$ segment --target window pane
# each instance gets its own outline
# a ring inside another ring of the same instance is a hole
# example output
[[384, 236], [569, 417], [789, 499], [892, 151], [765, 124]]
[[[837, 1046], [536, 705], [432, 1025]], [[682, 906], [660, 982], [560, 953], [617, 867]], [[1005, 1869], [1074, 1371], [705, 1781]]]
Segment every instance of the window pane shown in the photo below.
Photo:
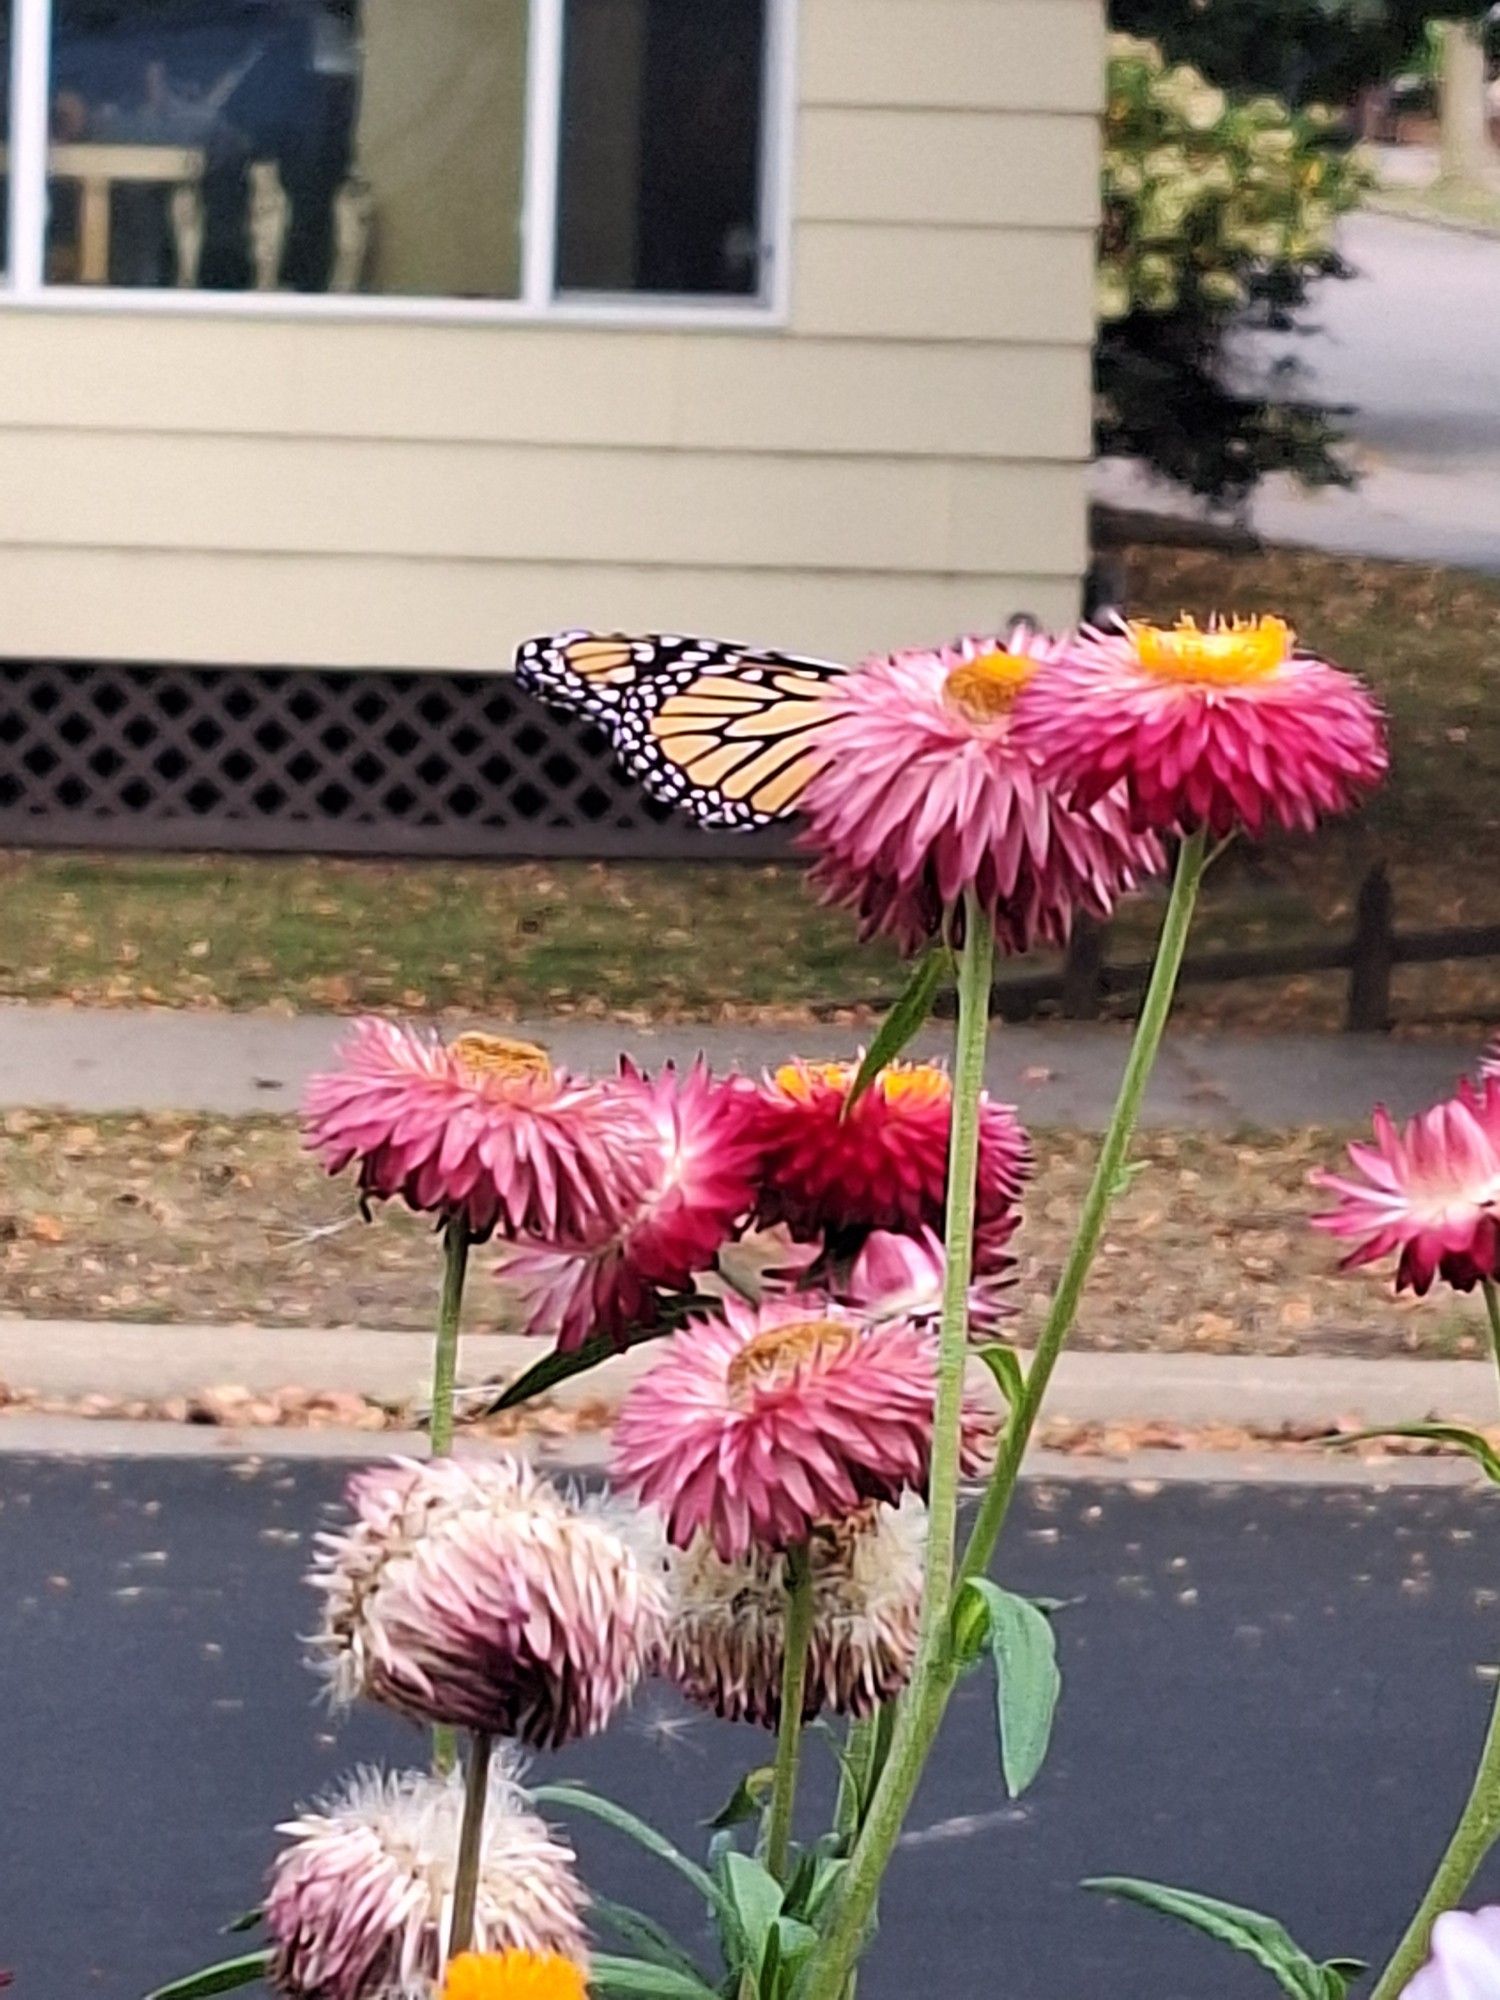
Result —
[[746, 295], [760, 290], [760, 188], [767, 0], [567, 0], [562, 119], [557, 283], [562, 290]]
[[524, 141], [527, 0], [55, 0], [46, 275], [52, 283], [508, 298], [519, 290], [521, 178]]

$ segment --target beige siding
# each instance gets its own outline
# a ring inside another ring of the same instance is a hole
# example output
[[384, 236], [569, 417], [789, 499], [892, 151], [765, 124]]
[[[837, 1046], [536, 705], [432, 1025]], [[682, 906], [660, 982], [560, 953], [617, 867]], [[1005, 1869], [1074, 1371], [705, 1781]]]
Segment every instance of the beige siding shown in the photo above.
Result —
[[373, 321], [0, 310], [0, 590], [12, 654], [350, 664], [500, 665], [524, 632], [561, 622], [701, 627], [840, 656], [994, 623], [1020, 607], [1056, 619], [1075, 610], [1084, 541], [1101, 0], [802, 0], [790, 325], [707, 329]]

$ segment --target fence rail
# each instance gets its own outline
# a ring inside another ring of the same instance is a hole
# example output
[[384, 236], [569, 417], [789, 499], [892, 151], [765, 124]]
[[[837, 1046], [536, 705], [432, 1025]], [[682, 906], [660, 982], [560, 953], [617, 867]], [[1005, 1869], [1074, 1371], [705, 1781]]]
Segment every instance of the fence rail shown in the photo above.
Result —
[[[1353, 933], [1346, 941], [1209, 952], [1185, 961], [1180, 983], [1206, 985], [1343, 970], [1349, 973], [1344, 1027], [1351, 1032], [1387, 1032], [1392, 1025], [1392, 973], [1397, 966], [1500, 957], [1500, 924], [1397, 933], [1394, 898], [1386, 868], [1378, 865], [1367, 874], [1359, 892]], [[993, 991], [993, 1012], [1007, 1019], [1027, 1019], [1044, 1006], [1056, 1004], [1065, 1019], [1097, 1019], [1109, 999], [1143, 993], [1151, 971], [1150, 960], [1109, 963], [1107, 927], [1086, 923], [1079, 925], [1061, 971], [1002, 980]]]

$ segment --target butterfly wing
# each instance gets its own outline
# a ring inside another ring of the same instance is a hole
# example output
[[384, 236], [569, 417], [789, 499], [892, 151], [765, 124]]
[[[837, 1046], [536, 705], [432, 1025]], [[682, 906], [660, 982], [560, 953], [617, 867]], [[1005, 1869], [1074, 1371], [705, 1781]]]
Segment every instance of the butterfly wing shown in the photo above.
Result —
[[644, 674], [648, 674], [686, 642], [655, 637], [597, 633], [574, 629], [528, 639], [515, 650], [514, 669], [519, 686], [548, 704], [611, 725], [625, 690]]
[[805, 786], [827, 764], [829, 753], [821, 740], [830, 712], [827, 695], [847, 669], [835, 663], [708, 641], [693, 641], [676, 661], [665, 661], [622, 692], [614, 738], [621, 762], [655, 796], [690, 813], [704, 826], [743, 830], [765, 827], [794, 813]]

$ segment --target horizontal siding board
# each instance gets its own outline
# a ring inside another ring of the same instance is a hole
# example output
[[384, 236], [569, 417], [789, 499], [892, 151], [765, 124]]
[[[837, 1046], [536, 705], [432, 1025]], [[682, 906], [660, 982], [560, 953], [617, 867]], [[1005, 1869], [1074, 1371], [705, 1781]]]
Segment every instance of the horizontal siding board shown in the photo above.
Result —
[[798, 331], [870, 338], [1043, 342], [1093, 344], [1095, 243], [1090, 231], [942, 229], [936, 227], [803, 222], [797, 233], [793, 312]]
[[1099, 127], [1095, 117], [1073, 115], [820, 108], [804, 111], [801, 128], [797, 207], [802, 219], [1001, 227], [1092, 228], [1097, 220], [1099, 196]]
[[803, 0], [803, 101], [810, 104], [923, 105], [932, 107], [1085, 112], [1098, 109], [1103, 100], [1104, 34], [1102, 0]]
[[501, 668], [523, 635], [567, 624], [699, 630], [843, 659], [999, 624], [1019, 608], [1057, 625], [1077, 616], [1077, 586], [1068, 578], [994, 574], [967, 578], [625, 568], [536, 564], [397, 564], [370, 558], [269, 558], [215, 554], [0, 548], [0, 596], [6, 605], [6, 650], [11, 656], [274, 665]]
[[[1027, 467], [973, 463], [954, 467], [950, 564], [956, 572], [1001, 567], [1044, 573], [1068, 572], [1080, 576], [1087, 567], [1087, 469], [1084, 465]], [[1026, 525], [1018, 536], [1015, 522], [1024, 516]]]
[[[386, 556], [390, 558], [592, 562], [937, 571], [956, 568], [949, 533], [955, 467], [947, 461], [535, 449], [500, 446], [481, 451], [450, 445], [161, 438], [11, 432], [0, 436], [0, 543]], [[992, 486], [996, 533], [1016, 551], [1007, 562], [1026, 571], [1069, 567], [1051, 559], [1050, 495], [1072, 467], [1017, 465]]]
[[423, 329], [123, 316], [0, 314], [0, 428], [367, 439], [768, 451], [1068, 458], [1088, 450], [1088, 378], [1077, 352], [1045, 344], [979, 347], [966, 343], [801, 339], [750, 334], [688, 335], [616, 329], [457, 328]]

